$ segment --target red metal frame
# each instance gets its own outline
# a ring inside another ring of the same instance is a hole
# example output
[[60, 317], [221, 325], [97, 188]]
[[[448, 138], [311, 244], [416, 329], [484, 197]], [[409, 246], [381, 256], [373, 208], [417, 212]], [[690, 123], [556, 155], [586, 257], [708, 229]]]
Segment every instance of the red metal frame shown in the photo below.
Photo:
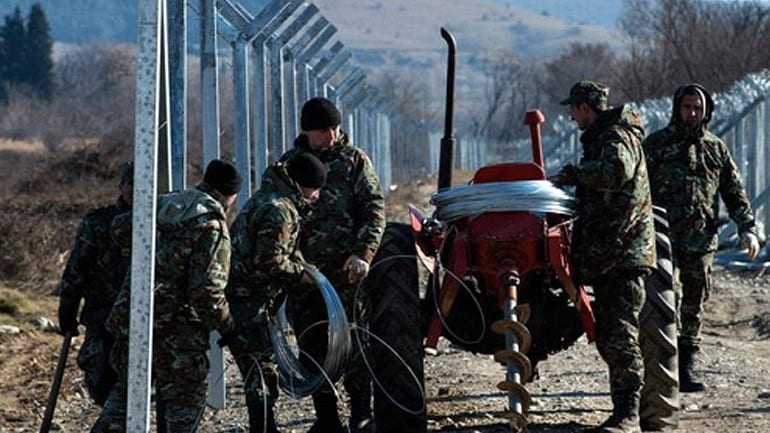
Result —
[[[571, 224], [563, 217], [556, 215], [539, 216], [526, 212], [491, 212], [453, 222], [453, 235], [449, 253], [443, 252], [448, 259], [445, 265], [453, 274], [462, 278], [470, 273], [478, 280], [479, 286], [497, 298], [499, 308], [503, 308], [507, 295], [504, 279], [513, 274], [521, 276], [521, 281], [525, 283], [527, 274], [534, 271], [550, 271], [556, 276], [577, 307], [589, 342], [595, 339], [595, 321], [585, 289], [574, 284], [569, 256], [571, 235]], [[536, 110], [527, 113], [525, 123], [529, 125], [532, 136], [533, 163], [506, 163], [482, 167], [474, 175], [472, 183], [509, 182], [545, 179], [544, 164], [540, 132], [540, 125], [544, 120], [543, 114]], [[440, 315], [445, 317], [450, 313], [460, 287], [456, 278], [445, 278], [440, 287], [438, 294], [439, 309], [431, 320], [425, 346], [435, 347], [443, 329]], [[417, 209], [412, 209], [412, 226], [415, 231], [419, 252], [434, 256], [443, 253], [438, 250], [445, 237], [444, 233], [428, 236], [421, 230], [424, 219]], [[523, 284], [518, 289], [523, 294], [528, 288]]]

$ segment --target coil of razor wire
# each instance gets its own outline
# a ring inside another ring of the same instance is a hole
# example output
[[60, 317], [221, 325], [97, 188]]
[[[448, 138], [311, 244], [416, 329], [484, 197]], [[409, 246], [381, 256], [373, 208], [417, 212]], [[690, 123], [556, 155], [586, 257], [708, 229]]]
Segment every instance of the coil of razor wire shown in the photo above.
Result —
[[322, 295], [326, 306], [328, 321], [328, 346], [325, 358], [322, 363], [318, 360], [310, 360], [318, 365], [308, 367], [300, 361], [300, 349], [294, 345], [290, 343], [286, 331], [292, 328], [286, 313], [286, 301], [282, 304], [275, 319], [269, 322], [269, 331], [275, 352], [276, 360], [279, 370], [280, 385], [282, 390], [294, 398], [302, 398], [310, 395], [328, 381], [335, 383], [342, 375], [351, 353], [351, 335], [350, 328], [344, 307], [334, 287], [322, 273], [313, 268], [306, 268], [315, 281], [315, 285]]
[[489, 212], [516, 212], [549, 213], [570, 216], [574, 215], [574, 198], [566, 192], [554, 186], [551, 182], [543, 180], [530, 180], [529, 181], [499, 182], [474, 184], [449, 188], [433, 195], [430, 202], [436, 206], [436, 218], [442, 221], [449, 222], [466, 217], [470, 217]]

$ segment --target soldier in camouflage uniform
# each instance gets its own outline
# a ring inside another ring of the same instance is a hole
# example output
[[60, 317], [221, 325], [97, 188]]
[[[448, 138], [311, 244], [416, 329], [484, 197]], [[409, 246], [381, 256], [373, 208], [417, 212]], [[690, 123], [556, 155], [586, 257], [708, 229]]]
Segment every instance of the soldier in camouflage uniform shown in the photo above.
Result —
[[110, 226], [114, 217], [129, 210], [132, 202], [133, 174], [133, 165], [127, 162], [121, 169], [119, 190], [120, 194], [115, 204], [96, 209], [88, 213], [82, 220], [59, 287], [60, 299], [58, 314], [60, 329], [63, 335], [78, 335], [78, 314], [82, 299], [84, 303], [79, 322], [86, 327], [85, 339], [77, 357], [78, 365], [84, 373], [84, 381], [89, 395], [96, 404], [102, 406], [117, 378], [117, 374], [109, 364], [109, 355], [113, 342], [112, 338], [104, 329], [104, 322], [117, 296], [128, 268], [128, 261], [122, 256], [119, 247], [112, 242], [110, 235]]
[[668, 210], [674, 262], [677, 268], [681, 293], [679, 356], [680, 390], [684, 392], [703, 391], [706, 387], [693, 376], [694, 355], [699, 351], [703, 304], [709, 295], [711, 266], [717, 246], [718, 194], [725, 203], [730, 216], [737, 224], [742, 243], [749, 251], [750, 258], [754, 259], [759, 249], [751, 206], [743, 187], [738, 169], [725, 143], [707, 129], [715, 105], [708, 92], [700, 85], [692, 84], [678, 88], [674, 97], [671, 121], [667, 127], [650, 135], [643, 143], [650, 173], [653, 203]]
[[644, 278], [656, 265], [655, 238], [648, 175], [641, 144], [644, 133], [639, 116], [626, 106], [607, 109], [608, 88], [592, 81], [582, 81], [575, 84], [562, 104], [569, 106], [571, 117], [582, 131], [583, 155], [578, 165], [567, 164], [553, 180], [555, 184], [576, 186], [577, 207], [573, 235], [573, 262], [579, 283], [593, 285], [595, 296], [594, 310], [597, 324], [597, 348], [609, 367], [610, 387], [614, 413], [597, 429], [602, 433], [640, 432], [638, 411], [643, 378], [643, 359], [638, 341], [640, 312], [645, 300]]
[[243, 378], [251, 433], [277, 433], [273, 409], [277, 393], [277, 376], [272, 345], [268, 332], [268, 313], [275, 310], [289, 290], [296, 290], [314, 281], [305, 271], [306, 264], [299, 250], [299, 233], [302, 217], [318, 198], [320, 189], [326, 181], [327, 166], [310, 153], [301, 153], [285, 163], [280, 162], [268, 168], [262, 177], [270, 187], [259, 191], [250, 198], [238, 215], [232, 227], [233, 249], [231, 272], [226, 294], [238, 331], [232, 340], [223, 342], [229, 346]]
[[[368, 300], [366, 293], [357, 292], [358, 285], [365, 277], [380, 242], [385, 226], [384, 198], [378, 177], [369, 158], [362, 150], [354, 146], [340, 129], [341, 115], [333, 103], [325, 98], [313, 98], [304, 104], [301, 113], [301, 127], [303, 132], [295, 141], [295, 147], [281, 158], [285, 161], [300, 153], [309, 152], [315, 155], [329, 167], [327, 183], [321, 191], [319, 200], [303, 221], [300, 234], [300, 246], [306, 260], [324, 273], [337, 290], [345, 306], [349, 318], [358, 320], [358, 325], [364, 325]], [[371, 428], [371, 380], [358, 348], [354, 348], [354, 357], [343, 381], [351, 401], [350, 431], [354, 433]], [[313, 396], [317, 419], [310, 431], [314, 433], [332, 433], [345, 431], [338, 417], [336, 397], [327, 386]], [[311, 291], [304, 302], [297, 302], [292, 306], [295, 329], [325, 319], [324, 305], [317, 291]], [[313, 347], [326, 341], [326, 329], [315, 325], [303, 339], [310, 344], [305, 350], [318, 356], [325, 352], [324, 347]]]
[[[153, 340], [153, 373], [160, 431], [194, 433], [203, 412], [207, 390], [209, 334], [216, 329], [225, 337], [235, 330], [224, 293], [228, 278], [230, 261], [230, 239], [226, 219], [227, 209], [233, 205], [242, 180], [232, 164], [214, 159], [207, 167], [203, 182], [191, 189], [162, 196], [158, 202], [157, 225], [158, 237], [155, 268]], [[111, 361], [118, 371], [126, 372], [130, 305], [130, 282], [128, 277], [106, 322], [107, 329], [115, 336], [116, 342]], [[123, 373], [120, 384], [111, 393], [92, 432], [125, 432], [127, 378]], [[123, 246], [130, 242], [131, 214], [117, 216], [113, 224], [113, 234]]]

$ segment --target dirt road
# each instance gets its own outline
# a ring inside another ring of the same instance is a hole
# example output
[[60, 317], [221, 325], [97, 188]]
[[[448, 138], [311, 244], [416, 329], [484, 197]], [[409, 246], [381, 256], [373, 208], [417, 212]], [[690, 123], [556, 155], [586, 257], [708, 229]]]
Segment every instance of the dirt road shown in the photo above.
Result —
[[[705, 355], [698, 366], [710, 387], [706, 393], [682, 395], [681, 427], [676, 432], [701, 433], [725, 432], [736, 433], [770, 433], [770, 294], [770, 278], [764, 276], [738, 275], [719, 271], [716, 276], [715, 289], [707, 306], [708, 312], [705, 334]], [[504, 414], [505, 398], [494, 386], [503, 376], [503, 370], [487, 356], [478, 356], [445, 347], [438, 355], [427, 358], [426, 383], [430, 432], [507, 432]], [[577, 432], [601, 422], [610, 412], [606, 370], [594, 347], [581, 340], [574, 346], [540, 364], [540, 378], [529, 386], [535, 400], [530, 413], [530, 432]], [[37, 431], [42, 414], [59, 341], [55, 335], [25, 330], [17, 335], [0, 335], [0, 433]], [[98, 411], [86, 399], [80, 374], [71, 356], [55, 421], [62, 432], [87, 432]], [[247, 430], [246, 413], [236, 367], [230, 362], [228, 369], [228, 408], [220, 412], [206, 411], [199, 431], [207, 433], [233, 433]], [[313, 418], [308, 398], [297, 403], [282, 396], [277, 409], [282, 432], [305, 432]]]

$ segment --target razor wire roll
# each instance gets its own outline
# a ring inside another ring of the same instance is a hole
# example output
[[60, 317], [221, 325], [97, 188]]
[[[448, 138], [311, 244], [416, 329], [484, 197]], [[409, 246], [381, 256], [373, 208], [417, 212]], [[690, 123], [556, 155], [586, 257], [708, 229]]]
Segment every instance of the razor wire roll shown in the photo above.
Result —
[[443, 221], [450, 222], [461, 218], [474, 216], [490, 212], [518, 212], [549, 213], [570, 216], [574, 215], [575, 200], [572, 196], [545, 180], [530, 180], [510, 182], [496, 182], [453, 187], [435, 194], [431, 199], [431, 203], [436, 206], [436, 219]]
[[306, 271], [312, 276], [316, 287], [321, 293], [326, 306], [328, 321], [328, 344], [325, 358], [322, 363], [320, 360], [313, 360], [317, 365], [310, 367], [303, 364], [300, 360], [301, 349], [290, 344], [286, 331], [292, 328], [286, 313], [286, 301], [282, 304], [274, 320], [269, 320], [269, 333], [275, 352], [276, 361], [279, 369], [279, 382], [281, 389], [293, 398], [302, 398], [310, 395], [327, 382], [335, 383], [343, 374], [351, 353], [351, 334], [350, 327], [343, 304], [334, 287], [322, 273], [315, 269], [307, 267]]

